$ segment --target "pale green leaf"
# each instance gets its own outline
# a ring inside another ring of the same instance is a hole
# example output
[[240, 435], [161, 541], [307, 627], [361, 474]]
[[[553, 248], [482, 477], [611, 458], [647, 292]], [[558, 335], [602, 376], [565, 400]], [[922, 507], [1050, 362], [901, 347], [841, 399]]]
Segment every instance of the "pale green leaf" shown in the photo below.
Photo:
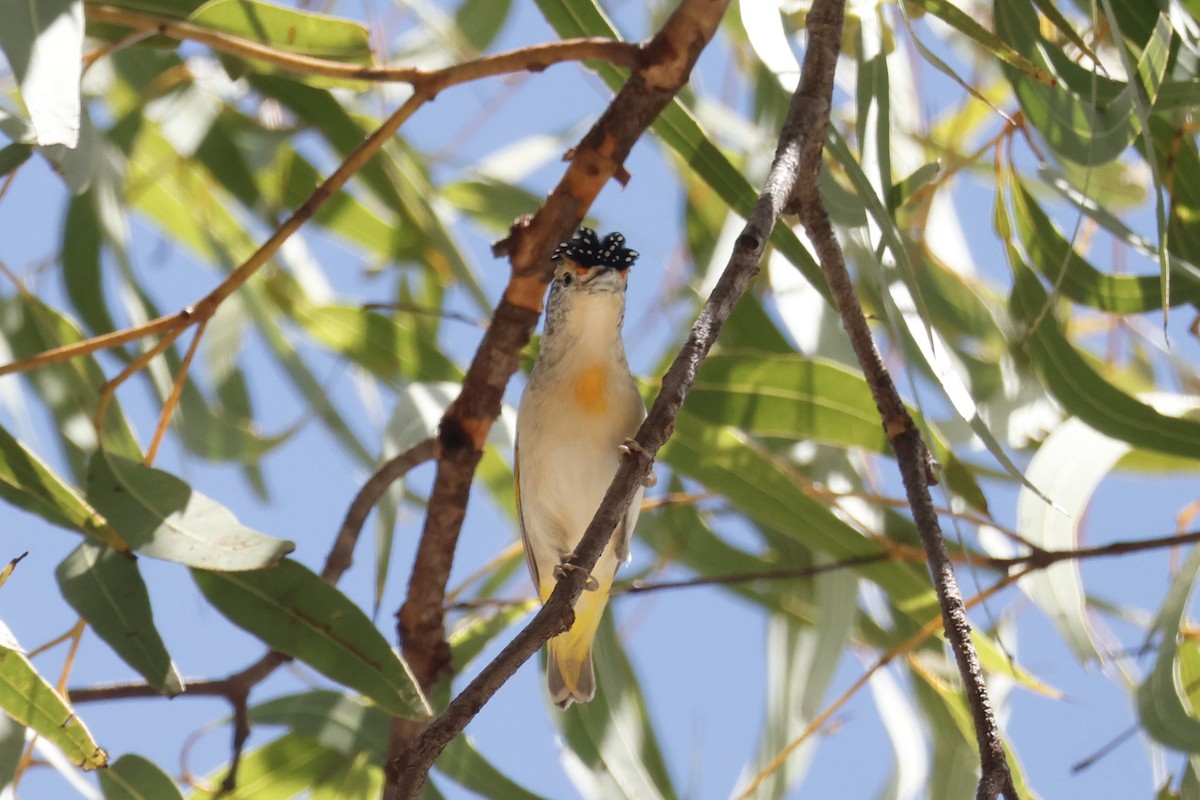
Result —
[[194, 570], [192, 576], [209, 601], [232, 622], [258, 637], [273, 649], [300, 659], [327, 677], [362, 693], [391, 714], [412, 719], [423, 719], [431, 712], [409, 669], [362, 610], [337, 589], [297, 562], [286, 560], [273, 567], [246, 572], [217, 572]]
[[84, 0], [0, 0], [0, 45], [16, 78], [36, 136], [36, 144], [43, 146], [60, 144], [73, 149], [79, 141], [81, 108], [80, 87], [84, 31]]
[[183, 796], [173, 779], [156, 764], [138, 755], [126, 754], [119, 758], [105, 770], [99, 773], [100, 786], [106, 800], [182, 800]]
[[1189, 556], [1174, 577], [1154, 626], [1161, 636], [1154, 666], [1136, 693], [1139, 717], [1146, 732], [1158, 742], [1174, 749], [1190, 753], [1200, 752], [1200, 712], [1190, 701], [1188, 693], [1194, 689], [1183, 684], [1179, 666], [1179, 636], [1187, 606], [1200, 566], [1200, 547], [1193, 547]]
[[107, 755], [97, 744], [83, 722], [50, 683], [40, 675], [34, 666], [19, 648], [8, 629], [0, 623], [0, 696], [0, 708], [15, 721], [33, 730], [59, 748], [71, 762], [85, 770], [90, 770], [107, 766]]
[[155, 626], [149, 595], [135, 560], [96, 543], [84, 542], [60, 563], [55, 574], [63, 597], [100, 637], [150, 684], [169, 697], [183, 692], [183, 682]]
[[180, 479], [168, 473], [101, 451], [93, 457], [88, 473], [87, 498], [129, 544], [141, 554], [198, 568], [232, 570], [254, 570], [277, 562], [296, 547], [292, 542], [271, 537], [240, 524], [228, 509], [193, 489]]

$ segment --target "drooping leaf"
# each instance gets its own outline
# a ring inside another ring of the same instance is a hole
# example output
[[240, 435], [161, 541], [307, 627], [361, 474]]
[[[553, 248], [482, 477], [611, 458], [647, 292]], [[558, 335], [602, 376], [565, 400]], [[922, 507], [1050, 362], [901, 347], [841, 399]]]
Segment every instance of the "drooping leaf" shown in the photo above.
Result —
[[1182, 683], [1179, 662], [1179, 635], [1187, 606], [1200, 566], [1200, 547], [1193, 547], [1189, 556], [1176, 574], [1157, 617], [1154, 628], [1161, 636], [1153, 669], [1137, 690], [1137, 704], [1140, 721], [1147, 733], [1158, 742], [1174, 749], [1190, 753], [1200, 752], [1200, 711], [1192, 703], [1188, 694], [1195, 689]]
[[0, 149], [0, 177], [6, 176], [17, 169], [29, 159], [33, 152], [33, 146], [26, 143], [12, 143]]
[[[1123, 314], [1139, 313], [1159, 308], [1161, 304], [1161, 279], [1157, 276], [1111, 275], [1100, 271], [1072, 249], [1024, 185], [1017, 183], [1012, 194], [1015, 229], [1029, 258], [1030, 265], [1055, 286], [1062, 295], [1076, 302], [1107, 311]], [[1200, 282], [1179, 277], [1173, 287], [1170, 300], [1172, 305], [1200, 302]]]
[[[190, 14], [188, 21], [196, 25], [260, 44], [277, 51], [350, 64], [369, 65], [373, 62], [367, 29], [356, 21], [287, 7], [257, 0], [209, 0]], [[358, 81], [334, 80], [329, 77], [300, 73], [300, 77], [320, 83], [342, 83], [357, 87], [365, 85]], [[256, 71], [275, 72], [282, 67], [271, 62], [252, 59]]]
[[1070, 60], [1060, 49], [1044, 39], [1040, 30], [1037, 13], [1030, 0], [1007, 0], [995, 6], [995, 22], [997, 35], [1043, 71], [1055, 75], [1051, 83], [1040, 81], [1006, 64], [1004, 68], [1025, 114], [1057, 154], [1080, 164], [1097, 165], [1113, 160], [1132, 144], [1140, 131], [1137, 108], [1145, 91], [1152, 103], [1165, 73], [1170, 35], [1170, 24], [1161, 27], [1142, 52], [1137, 74], [1124, 83], [1086, 69]]
[[[1164, 415], [1118, 388], [1101, 376], [1064, 335], [1054, 313], [1042, 314], [1036, 328], [1028, 333], [1025, 346], [1046, 386], [1064, 408], [1101, 433], [1143, 448], [1191, 458], [1200, 452], [1200, 423], [1183, 418]], [[1015, 249], [1009, 245], [1009, 258], [1014, 270], [1014, 282], [1010, 305], [1016, 319], [1030, 326], [1037, 320], [1047, 302], [1046, 291]]]
[[489, 762], [475, 747], [469, 737], [460, 735], [450, 742], [435, 763], [435, 769], [458, 784], [482, 797], [498, 800], [541, 800], [540, 796], [523, 788]]
[[70, 761], [84, 770], [101, 768], [107, 765], [107, 755], [98, 745], [82, 721], [55, 688], [40, 674], [21, 649], [7, 627], [0, 623], [0, 708], [15, 721], [33, 730], [60, 748]]
[[371, 761], [378, 763], [386, 756], [390, 732], [390, 721], [386, 712], [378, 706], [358, 697], [331, 690], [312, 690], [306, 692], [278, 697], [251, 707], [248, 712], [250, 722], [255, 725], [279, 725], [288, 727], [292, 732], [314, 739], [323, 746], [348, 756], [366, 755]]
[[125, 754], [112, 763], [109, 768], [98, 773], [100, 784], [105, 800], [183, 800], [183, 796], [173, 779], [157, 765], [144, 757], [133, 754]]
[[135, 560], [99, 544], [85, 541], [60, 563], [55, 574], [63, 597], [100, 637], [127, 663], [168, 698], [183, 692], [183, 682], [163, 643], [155, 625], [149, 595]]
[[[696, 480], [724, 497], [736, 508], [750, 518], [838, 561], [852, 561], [877, 557], [882, 551], [878, 545], [860, 534], [803, 490], [778, 460], [772, 458], [730, 428], [703, 424], [685, 409], [677, 419], [676, 433], [660, 452], [660, 459], [680, 473]], [[857, 573], [879, 584], [898, 607], [920, 624], [937, 613], [937, 605], [928, 577], [916, 564], [897, 563], [871, 563], [853, 566]]]
[[455, 11], [455, 21], [458, 31], [476, 51], [483, 51], [494, 41], [510, 15], [512, 0], [462, 0]]
[[[239, 765], [236, 797], [253, 798], [257, 800], [289, 800], [310, 789], [346, 759], [338, 753], [325, 747], [312, 738], [294, 733], [289, 733], [244, 754]], [[189, 800], [217, 800], [228, 795], [218, 790], [227, 768], [220, 767], [204, 780], [202, 785], [215, 787], [211, 790], [198, 789], [189, 795]]]
[[273, 538], [240, 524], [230, 511], [171, 474], [101, 451], [92, 458], [88, 473], [87, 498], [129, 544], [141, 554], [202, 569], [254, 570], [277, 562], [294, 549], [293, 542]]
[[73, 149], [79, 142], [81, 108], [80, 89], [84, 28], [84, 0], [0, 0], [0, 44], [16, 79], [39, 146], [60, 145]]
[[81, 532], [114, 549], [128, 553], [130, 546], [101, 514], [30, 451], [0, 426], [0, 496], [10, 503], [38, 515], [54, 524]]
[[[31, 370], [24, 375], [53, 413], [58, 434], [77, 480], [82, 480], [88, 456], [98, 446], [94, 420], [101, 389], [108, 378], [92, 356], [81, 356], [65, 362]], [[0, 328], [16, 359], [30, 358], [51, 349], [80, 342], [85, 338], [75, 324], [63, 314], [30, 295], [23, 293], [0, 301]], [[102, 423], [101, 433], [104, 446], [111, 452], [130, 458], [141, 458], [141, 449], [115, 397]]]
[[389, 713], [411, 719], [423, 719], [431, 712], [405, 662], [397, 655], [362, 610], [337, 589], [297, 562], [286, 560], [272, 567], [245, 572], [192, 571], [195, 581], [210, 602], [231, 621], [259, 638], [272, 648], [299, 659], [331, 679], [359, 691]]
[[616, 634], [610, 613], [602, 619], [593, 652], [595, 671], [600, 678], [595, 698], [587, 704], [575, 704], [554, 717], [574, 755], [580, 759], [588, 771], [575, 773], [586, 788], [585, 792], [605, 797], [638, 800], [670, 799], [676, 797], [636, 676]]

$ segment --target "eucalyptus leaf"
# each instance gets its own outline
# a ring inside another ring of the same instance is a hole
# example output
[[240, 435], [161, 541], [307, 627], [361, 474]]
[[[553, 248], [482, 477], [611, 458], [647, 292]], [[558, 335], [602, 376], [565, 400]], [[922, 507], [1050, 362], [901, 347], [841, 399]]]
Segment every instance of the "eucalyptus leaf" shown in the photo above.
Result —
[[175, 476], [101, 450], [92, 458], [88, 473], [87, 498], [129, 544], [141, 554], [198, 568], [232, 570], [254, 570], [277, 562], [296, 547], [292, 542], [273, 538], [242, 525], [228, 509], [195, 490]]
[[410, 719], [425, 719], [431, 711], [408, 668], [358, 606], [310, 570], [294, 561], [286, 560], [272, 567], [246, 572], [220, 572], [193, 570], [193, 578], [211, 604], [231, 621], [256, 636], [273, 649], [298, 658], [327, 677], [359, 691], [388, 713]]
[[85, 541], [59, 564], [55, 574], [63, 597], [102, 639], [153, 686], [169, 698], [184, 691], [182, 678], [170, 657], [155, 626], [150, 598], [135, 560], [99, 544]]
[[100, 786], [106, 800], [183, 800], [183, 796], [172, 778], [157, 765], [145, 758], [134, 754], [127, 754], [121, 756], [106, 769], [99, 773]]

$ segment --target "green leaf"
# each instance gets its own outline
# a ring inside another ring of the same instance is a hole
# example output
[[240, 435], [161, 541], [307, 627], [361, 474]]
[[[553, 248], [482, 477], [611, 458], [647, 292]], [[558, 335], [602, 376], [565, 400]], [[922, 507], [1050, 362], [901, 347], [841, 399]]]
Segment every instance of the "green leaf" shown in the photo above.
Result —
[[[507, 232], [517, 218], [529, 213], [540, 205], [541, 200], [538, 196], [515, 185], [485, 178], [454, 183], [442, 188], [442, 197], [471, 216], [479, 223], [496, 232]], [[493, 0], [482, 0], [489, 3]]]
[[1179, 667], [1179, 636], [1186, 609], [1200, 566], [1200, 546], [1193, 548], [1188, 558], [1176, 574], [1155, 622], [1154, 629], [1162, 634], [1154, 666], [1137, 691], [1138, 712], [1143, 727], [1150, 736], [1163, 745], [1188, 753], [1200, 753], [1200, 714], [1189, 698], [1189, 691], [1195, 690], [1183, 684]]
[[86, 771], [107, 766], [107, 754], [99, 747], [82, 721], [52, 685], [42, 677], [22, 651], [7, 627], [0, 623], [0, 708], [14, 720], [36, 732], [60, 748], [70, 761]]
[[369, 619], [348, 597], [297, 562], [286, 560], [273, 567], [247, 572], [214, 572], [194, 570], [192, 576], [209, 601], [232, 622], [258, 637], [273, 649], [300, 659], [330, 679], [359, 691], [389, 713], [411, 719], [423, 719], [432, 713], [403, 660], [395, 653]]
[[0, 426], [0, 497], [16, 506], [36, 514], [54, 524], [83, 533], [115, 549], [128, 553], [131, 548], [102, 515], [37, 457]]
[[72, 306], [92, 333], [106, 333], [117, 329], [106, 306], [101, 264], [102, 233], [97, 204], [100, 200], [101, 189], [94, 186], [91, 190], [73, 198], [68, 207], [62, 238], [62, 278]]
[[63, 597], [100, 637], [130, 666], [168, 698], [183, 692], [183, 682], [155, 626], [149, 595], [135, 560], [99, 544], [84, 542], [60, 563], [55, 573]]
[[88, 474], [87, 498], [133, 548], [141, 554], [198, 568], [233, 570], [254, 570], [277, 562], [294, 549], [294, 543], [270, 537], [240, 524], [230, 511], [171, 474], [101, 451], [92, 458]]
[[499, 610], [483, 611], [471, 614], [462, 620], [448, 636], [448, 640], [452, 648], [452, 666], [455, 674], [462, 674], [465, 669], [494, 638], [537, 607], [537, 599], [531, 598], [523, 602], [515, 604]]
[[[314, 215], [315, 221], [347, 240], [369, 250], [384, 259], [415, 259], [420, 257], [417, 237], [412, 229], [394, 219], [386, 220], [375, 214], [352, 194], [344, 190], [330, 197]], [[323, 179], [315, 167], [289, 147], [279, 147], [279, 153], [270, 171], [263, 176], [263, 195], [284, 214], [299, 207], [311, 196]]]
[[460, 735], [453, 739], [445, 748], [434, 765], [438, 771], [463, 787], [482, 797], [498, 800], [541, 800], [540, 796], [526, 790], [495, 767], [480, 754], [468, 736]]
[[157, 765], [145, 758], [134, 754], [126, 754], [117, 759], [109, 768], [98, 773], [101, 789], [106, 800], [182, 800], [183, 796], [173, 779]]
[[890, 454], [891, 450], [869, 387], [860, 375], [832, 361], [809, 359], [797, 354], [766, 355], [752, 352], [723, 352], [705, 359], [688, 399], [688, 412], [709, 423], [732, 425], [759, 436], [785, 438], [791, 440], [815, 440]]
[[307, 692], [279, 697], [254, 706], [248, 711], [250, 722], [255, 725], [279, 725], [288, 727], [292, 732], [312, 738], [325, 747], [348, 756], [366, 755], [371, 761], [379, 763], [386, 757], [391, 727], [390, 718], [380, 707], [358, 697], [331, 690], [313, 690]]
[[[912, 4], [929, 12], [978, 43], [999, 60], [1030, 79], [1046, 85], [1053, 85], [1056, 79], [1041, 65], [1010, 45], [1006, 37], [999, 37], [986, 29], [971, 15], [946, 0], [909, 0]], [[1005, 5], [1004, 1], [997, 5]]]
[[10, 144], [0, 149], [0, 177], [6, 176], [16, 170], [30, 158], [33, 152], [33, 145], [18, 142]]
[[595, 698], [587, 704], [576, 704], [553, 716], [573, 752], [590, 772], [580, 774], [579, 779], [587, 785], [586, 795], [609, 798], [625, 797], [634, 800], [670, 799], [676, 796], [633, 669], [616, 634], [611, 613], [602, 618], [593, 652], [596, 673], [599, 677]]
[[[92, 356], [81, 356], [59, 364], [38, 367], [24, 375], [51, 410], [68, 459], [75, 474], [81, 480], [84, 473], [87, 457], [97, 446], [94, 418], [100, 390], [108, 378]], [[54, 348], [83, 341], [84, 337], [77, 326], [63, 314], [27, 293], [0, 300], [0, 330], [7, 339], [14, 359], [28, 358]], [[141, 458], [141, 450], [118, 402], [114, 399], [103, 422], [102, 434], [104, 446], [110, 451], [134, 459]]]
[[1141, 128], [1139, 109], [1145, 92], [1152, 104], [1165, 74], [1170, 36], [1170, 23], [1160, 26], [1148, 40], [1137, 65], [1137, 75], [1128, 82], [1114, 81], [1069, 60], [1059, 47], [1045, 40], [1041, 33], [1037, 12], [1028, 0], [1007, 0], [995, 5], [996, 33], [1042, 70], [1054, 72], [1056, 80], [1049, 85], [1007, 65], [1004, 69], [1026, 115], [1056, 153], [1079, 164], [1098, 165], [1114, 160], [1135, 140]]
[[[290, 800], [311, 788], [344, 761], [340, 755], [308, 737], [293, 733], [289, 733], [243, 755], [238, 768], [236, 797], [258, 800]], [[214, 800], [230, 796], [214, 787], [214, 791], [195, 790], [189, 796], [189, 800]], [[203, 781], [202, 785], [219, 787], [227, 768], [221, 766]]]
[[[422, 335], [413, 321], [402, 316], [388, 317], [374, 311], [358, 307], [338, 305], [313, 305], [293, 294], [288, 299], [294, 301], [287, 311], [315, 339], [330, 349], [350, 359], [381, 379], [395, 381], [402, 379], [428, 381], [461, 379], [461, 372], [434, 343]], [[272, 286], [280, 285], [277, 279]]]
[[513, 0], [462, 0], [455, 12], [455, 23], [459, 32], [476, 51], [483, 51], [494, 41], [509, 16]]
[[[744, 435], [726, 427], [704, 424], [685, 409], [677, 418], [676, 432], [660, 453], [660, 459], [681, 474], [692, 478], [723, 496], [747, 517], [837, 561], [873, 558], [883, 552], [879, 546], [842, 521], [830, 510], [808, 494], [801, 483], [780, 460], [765, 453]], [[923, 624], [939, 612], [928, 574], [914, 564], [882, 562], [855, 566], [854, 571], [880, 585], [899, 609], [917, 624]]]
[[[1099, 271], [1071, 247], [1023, 184], [1017, 180], [1012, 194], [1015, 228], [1031, 265], [1058, 289], [1066, 298], [1091, 307], [1120, 314], [1140, 313], [1160, 308], [1162, 279], [1158, 276], [1110, 275]], [[1174, 282], [1170, 300], [1172, 305], [1200, 302], [1200, 282], [1179, 275]]]
[[0, 44], [16, 79], [39, 145], [62, 145], [73, 149], [79, 142], [81, 109], [80, 86], [83, 50], [84, 18], [83, 0], [0, 0]]
[[[279, 51], [350, 64], [371, 65], [373, 61], [367, 28], [355, 21], [281, 6], [256, 0], [210, 0], [195, 10], [187, 21], [197, 25], [261, 44]], [[363, 86], [361, 81], [336, 80], [323, 76], [301, 75], [303, 79], [323, 84], [336, 83]], [[283, 68], [277, 65], [250, 59], [258, 72], [272, 72]]]
[[[1063, 334], [1053, 313], [1047, 313], [1027, 336], [1025, 347], [1045, 385], [1066, 410], [1100, 432], [1139, 447], [1194, 459], [1200, 451], [1200, 423], [1165, 415], [1132, 397], [1103, 378]], [[1009, 259], [1015, 273], [1010, 305], [1016, 320], [1032, 325], [1048, 302], [1046, 292], [1011, 243], [1008, 247]]]

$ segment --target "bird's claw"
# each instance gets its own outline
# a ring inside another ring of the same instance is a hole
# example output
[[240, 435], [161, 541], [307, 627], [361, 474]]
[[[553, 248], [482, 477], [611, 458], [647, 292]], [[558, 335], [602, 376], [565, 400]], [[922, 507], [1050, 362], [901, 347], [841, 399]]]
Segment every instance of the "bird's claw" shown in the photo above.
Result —
[[[644, 455], [649, 455], [644, 447], [633, 438], [627, 438], [618, 446], [618, 450], [624, 455], [628, 455], [635, 452]], [[643, 481], [644, 488], [652, 488], [657, 485], [658, 480], [655, 473], [652, 470]]]
[[[571, 562], [564, 561], [555, 566], [553, 573], [556, 580], [560, 580], [564, 578], [569, 571], [582, 571], [583, 568]], [[584, 584], [584, 590], [591, 592], [597, 591], [600, 587], [598, 580], [589, 573]]]

